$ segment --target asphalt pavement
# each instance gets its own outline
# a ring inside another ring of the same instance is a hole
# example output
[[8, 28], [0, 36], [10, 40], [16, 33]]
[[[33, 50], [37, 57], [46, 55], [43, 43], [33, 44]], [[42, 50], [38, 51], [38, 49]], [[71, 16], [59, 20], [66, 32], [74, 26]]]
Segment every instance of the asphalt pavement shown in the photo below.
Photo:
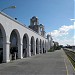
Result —
[[50, 52], [43, 54], [38, 54], [38, 55], [25, 58], [16, 60], [14, 61], [10, 61], [12, 62], [0, 64], [0, 75], [75, 75], [75, 72], [73, 67], [71, 63], [68, 59], [63, 50], [61, 49], [62, 50], [53, 51], [55, 52]]

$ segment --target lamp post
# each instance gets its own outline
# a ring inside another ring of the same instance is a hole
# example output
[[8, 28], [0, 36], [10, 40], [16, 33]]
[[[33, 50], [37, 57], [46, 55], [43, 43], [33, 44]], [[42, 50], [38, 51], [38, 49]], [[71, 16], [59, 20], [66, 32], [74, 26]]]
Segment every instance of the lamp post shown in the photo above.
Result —
[[8, 7], [7, 7], [1, 10], [0, 12], [2, 12], [7, 9], [13, 9], [17, 7], [15, 6], [10, 6]]

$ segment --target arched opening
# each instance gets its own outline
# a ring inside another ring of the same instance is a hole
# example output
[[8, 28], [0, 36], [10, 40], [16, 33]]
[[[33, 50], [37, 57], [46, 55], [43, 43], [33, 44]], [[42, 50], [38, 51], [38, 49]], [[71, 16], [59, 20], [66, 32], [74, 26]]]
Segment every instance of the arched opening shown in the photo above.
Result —
[[46, 47], [47, 49], [46, 45], [47, 47], [46, 42], [45, 40], [45, 42], [45, 54], [47, 50]]
[[44, 52], [44, 47], [43, 49], [43, 54]]
[[36, 54], [38, 54], [38, 50], [39, 44], [38, 37], [36, 40]]
[[40, 53], [42, 53], [42, 42], [40, 38]]
[[5, 56], [4, 52], [6, 49], [6, 43], [5, 45], [6, 39], [6, 34], [4, 29], [2, 25], [0, 23], [0, 63], [4, 62], [3, 61], [4, 58], [5, 60]]
[[35, 43], [33, 35], [31, 38], [31, 57], [34, 53], [35, 47]]
[[15, 29], [11, 32], [10, 39], [10, 60], [14, 60], [18, 59], [18, 53], [20, 42], [20, 36], [17, 30]]
[[27, 57], [28, 56], [29, 44], [29, 38], [27, 34], [26, 33], [23, 37], [23, 57]]
[[45, 51], [44, 44], [44, 40], [42, 44], [43, 50], [43, 54]]
[[1, 29], [0, 30], [0, 63], [2, 63], [3, 59], [3, 37]]

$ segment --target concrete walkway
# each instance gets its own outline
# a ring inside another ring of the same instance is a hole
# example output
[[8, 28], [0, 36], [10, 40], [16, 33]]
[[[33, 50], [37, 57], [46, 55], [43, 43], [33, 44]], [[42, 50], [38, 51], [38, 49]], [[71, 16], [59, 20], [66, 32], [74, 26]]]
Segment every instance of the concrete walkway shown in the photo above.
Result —
[[54, 52], [50, 52], [45, 54], [41, 54], [34, 56], [23, 59], [18, 59], [20, 60], [13, 61], [9, 63], [6, 63], [0, 64], [0, 75], [75, 75], [74, 70], [70, 62], [65, 54], [63, 50], [58, 50]]

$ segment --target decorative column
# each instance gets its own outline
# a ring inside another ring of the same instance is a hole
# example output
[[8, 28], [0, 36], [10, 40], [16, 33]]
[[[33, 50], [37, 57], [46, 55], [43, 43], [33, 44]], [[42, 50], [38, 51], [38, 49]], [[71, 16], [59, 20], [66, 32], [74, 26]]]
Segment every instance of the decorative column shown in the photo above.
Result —
[[40, 54], [40, 45], [38, 45], [38, 54]]
[[33, 45], [33, 55], [36, 55], [36, 45], [37, 44]]
[[41, 55], [43, 53], [43, 49], [42, 44], [41, 42], [40, 47]]
[[31, 54], [31, 44], [29, 44], [28, 55], [30, 58]]
[[43, 46], [41, 46], [41, 53], [43, 53]]
[[3, 62], [7, 62], [5, 63], [10, 62], [10, 56], [9, 58], [10, 50], [10, 42], [8, 41], [5, 42], [4, 40], [3, 45]]
[[18, 58], [21, 59], [23, 58], [23, 43], [21, 43], [23, 42], [19, 43], [18, 48]]
[[45, 44], [45, 54], [47, 52], [47, 48]]

